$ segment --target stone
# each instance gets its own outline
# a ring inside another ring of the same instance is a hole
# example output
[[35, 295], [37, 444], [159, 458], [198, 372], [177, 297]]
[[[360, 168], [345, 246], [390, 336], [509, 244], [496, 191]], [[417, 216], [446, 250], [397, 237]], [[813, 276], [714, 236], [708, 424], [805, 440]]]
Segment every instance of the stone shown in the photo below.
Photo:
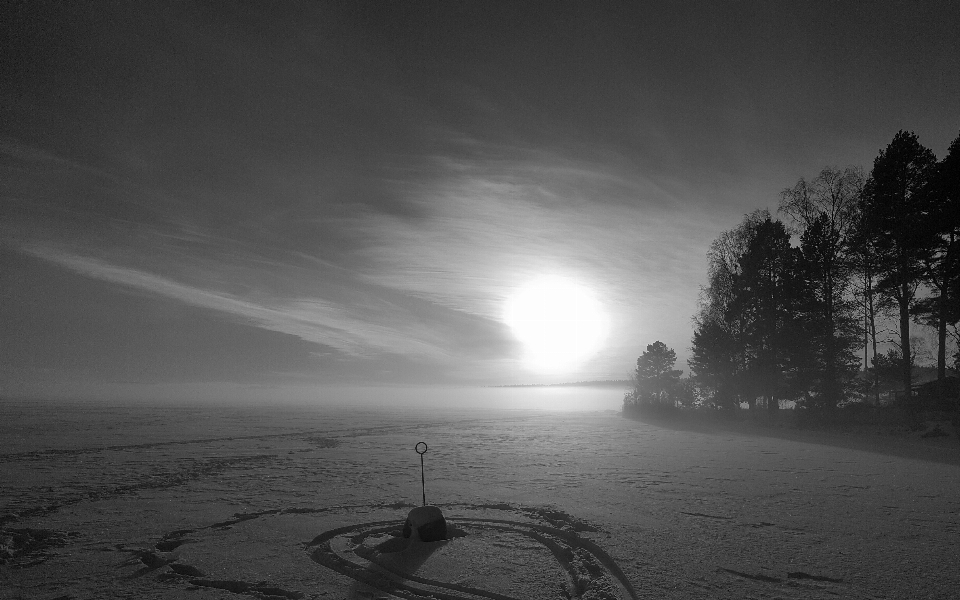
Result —
[[439, 507], [430, 505], [417, 507], [410, 511], [403, 527], [403, 538], [419, 539], [424, 542], [433, 542], [447, 539], [447, 528], [446, 521]]

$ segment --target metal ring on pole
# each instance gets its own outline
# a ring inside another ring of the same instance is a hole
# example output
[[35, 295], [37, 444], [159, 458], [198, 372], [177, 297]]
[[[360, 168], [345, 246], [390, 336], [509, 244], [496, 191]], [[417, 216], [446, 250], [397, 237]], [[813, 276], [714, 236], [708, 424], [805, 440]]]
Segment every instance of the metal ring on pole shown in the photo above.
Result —
[[[423, 442], [418, 442], [415, 447], [415, 451], [419, 454], [422, 455], [426, 453], [428, 449], [427, 443]], [[423, 450], [421, 452], [420, 448], [421, 444], [423, 446]]]

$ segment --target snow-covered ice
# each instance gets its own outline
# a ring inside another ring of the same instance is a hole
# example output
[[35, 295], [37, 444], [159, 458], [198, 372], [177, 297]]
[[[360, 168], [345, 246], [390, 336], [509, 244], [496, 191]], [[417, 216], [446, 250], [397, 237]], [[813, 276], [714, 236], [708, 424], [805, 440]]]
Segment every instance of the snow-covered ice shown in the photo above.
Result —
[[[909, 598], [957, 598], [960, 581], [960, 443], [931, 445], [892, 437], [848, 442], [832, 434], [798, 433], [773, 437], [728, 431], [684, 431], [631, 421], [612, 411], [479, 410], [397, 407], [218, 406], [6, 403], [0, 433], [0, 517], [3, 529], [0, 598], [395, 598]], [[405, 554], [378, 553], [377, 548], [398, 533], [409, 510], [421, 503], [420, 460], [412, 448], [421, 440], [430, 444], [425, 458], [427, 503], [439, 505], [458, 534], [434, 547]]]

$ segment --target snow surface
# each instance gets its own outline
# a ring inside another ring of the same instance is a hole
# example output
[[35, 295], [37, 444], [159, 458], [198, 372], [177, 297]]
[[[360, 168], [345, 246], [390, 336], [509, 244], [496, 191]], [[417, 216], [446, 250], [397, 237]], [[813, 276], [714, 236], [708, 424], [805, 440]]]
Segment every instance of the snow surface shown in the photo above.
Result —
[[[850, 439], [821, 433], [791, 432], [775, 437], [720, 429], [685, 431], [636, 422], [611, 411], [579, 412], [306, 406], [50, 404], [4, 402], [0, 407], [0, 521], [0, 598], [471, 598], [960, 598], [960, 443], [942, 437], [934, 444], [892, 436]], [[427, 502], [438, 505], [463, 536], [406, 554], [380, 553], [421, 497], [419, 456], [412, 450], [419, 440], [430, 444], [425, 458]]]

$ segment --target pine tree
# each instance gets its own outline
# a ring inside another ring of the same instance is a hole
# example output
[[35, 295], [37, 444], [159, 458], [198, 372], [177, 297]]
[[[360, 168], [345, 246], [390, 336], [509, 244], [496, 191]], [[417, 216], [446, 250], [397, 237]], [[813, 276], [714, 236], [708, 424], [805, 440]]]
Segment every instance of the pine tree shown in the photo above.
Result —
[[798, 267], [798, 251], [790, 246], [790, 236], [782, 222], [772, 220], [769, 216], [757, 224], [746, 250], [739, 260], [739, 271], [734, 278], [734, 299], [731, 305], [734, 312], [742, 315], [746, 360], [745, 387], [750, 398], [763, 397], [769, 410], [777, 410], [781, 398], [792, 396], [797, 391], [793, 386], [799, 379], [789, 375], [798, 373], [796, 352], [800, 347], [796, 336], [801, 332], [794, 326], [799, 314], [801, 297]]
[[701, 388], [720, 406], [737, 406], [743, 400], [753, 409], [758, 397], [764, 397], [770, 411], [778, 408], [780, 399], [799, 396], [808, 382], [809, 364], [805, 332], [798, 319], [806, 294], [800, 270], [800, 252], [790, 246], [790, 236], [781, 222], [772, 220], [768, 211], [757, 211], [746, 216], [740, 226], [721, 235], [714, 243], [709, 254], [709, 284], [702, 291], [699, 311], [695, 318], [695, 329], [690, 366]]
[[729, 331], [717, 319], [708, 319], [696, 322], [691, 353], [688, 365], [702, 394], [708, 397], [711, 404], [717, 408], [726, 409], [734, 409], [739, 407], [740, 397], [737, 381], [738, 370], [735, 342]]
[[635, 396], [641, 404], [648, 404], [661, 406], [674, 403], [673, 395], [679, 388], [679, 379], [682, 371], [673, 369], [676, 361], [676, 352], [662, 342], [657, 341], [646, 347], [646, 351], [637, 359], [637, 366], [634, 374], [635, 390]]
[[864, 177], [860, 168], [850, 167], [840, 170], [827, 167], [810, 182], [800, 179], [796, 185], [782, 191], [779, 211], [789, 215], [801, 237], [802, 263], [810, 300], [804, 308], [804, 318], [809, 332], [813, 335], [811, 351], [814, 355], [816, 404], [828, 410], [836, 407], [846, 396], [851, 383], [854, 370], [852, 353], [858, 337], [855, 309], [850, 293], [857, 264], [857, 237]]
[[796, 308], [803, 323], [804, 335], [798, 339], [807, 342], [807, 354], [811, 389], [814, 393], [812, 405], [820, 410], [831, 411], [848, 396], [853, 383], [856, 366], [855, 349], [859, 342], [858, 320], [855, 315], [855, 301], [848, 292], [853, 272], [845, 254], [838, 253], [838, 231], [831, 225], [827, 214], [821, 214], [801, 234], [801, 276], [806, 284], [804, 289], [798, 293], [802, 296]]
[[[916, 134], [900, 131], [877, 157], [864, 190], [865, 202], [865, 219], [877, 260], [878, 280], [877, 292], [895, 301], [899, 311], [900, 348], [902, 357], [911, 357], [910, 338], [910, 314], [916, 294], [932, 252], [931, 236], [928, 225], [928, 205], [925, 197], [936, 168], [936, 159], [932, 152], [920, 144]], [[911, 368], [908, 358], [903, 358], [901, 366], [903, 391], [909, 396], [911, 386]]]
[[694, 317], [695, 327], [691, 359], [688, 363], [702, 392], [718, 407], [737, 408], [742, 400], [753, 407], [756, 396], [748, 388], [748, 358], [745, 334], [746, 316], [742, 302], [736, 302], [735, 282], [741, 271], [741, 260], [761, 223], [771, 218], [768, 211], [758, 210], [745, 216], [740, 225], [721, 234], [711, 245], [708, 255], [708, 283], [701, 291], [698, 312]]
[[944, 380], [946, 373], [946, 342], [948, 325], [955, 324], [960, 320], [960, 299], [954, 291], [960, 278], [960, 135], [951, 144], [945, 157], [938, 165], [928, 191], [928, 211], [927, 226], [933, 245], [931, 254], [926, 259], [926, 282], [936, 295], [917, 302], [915, 313], [927, 324], [938, 329], [938, 354], [937, 358], [938, 380]]

